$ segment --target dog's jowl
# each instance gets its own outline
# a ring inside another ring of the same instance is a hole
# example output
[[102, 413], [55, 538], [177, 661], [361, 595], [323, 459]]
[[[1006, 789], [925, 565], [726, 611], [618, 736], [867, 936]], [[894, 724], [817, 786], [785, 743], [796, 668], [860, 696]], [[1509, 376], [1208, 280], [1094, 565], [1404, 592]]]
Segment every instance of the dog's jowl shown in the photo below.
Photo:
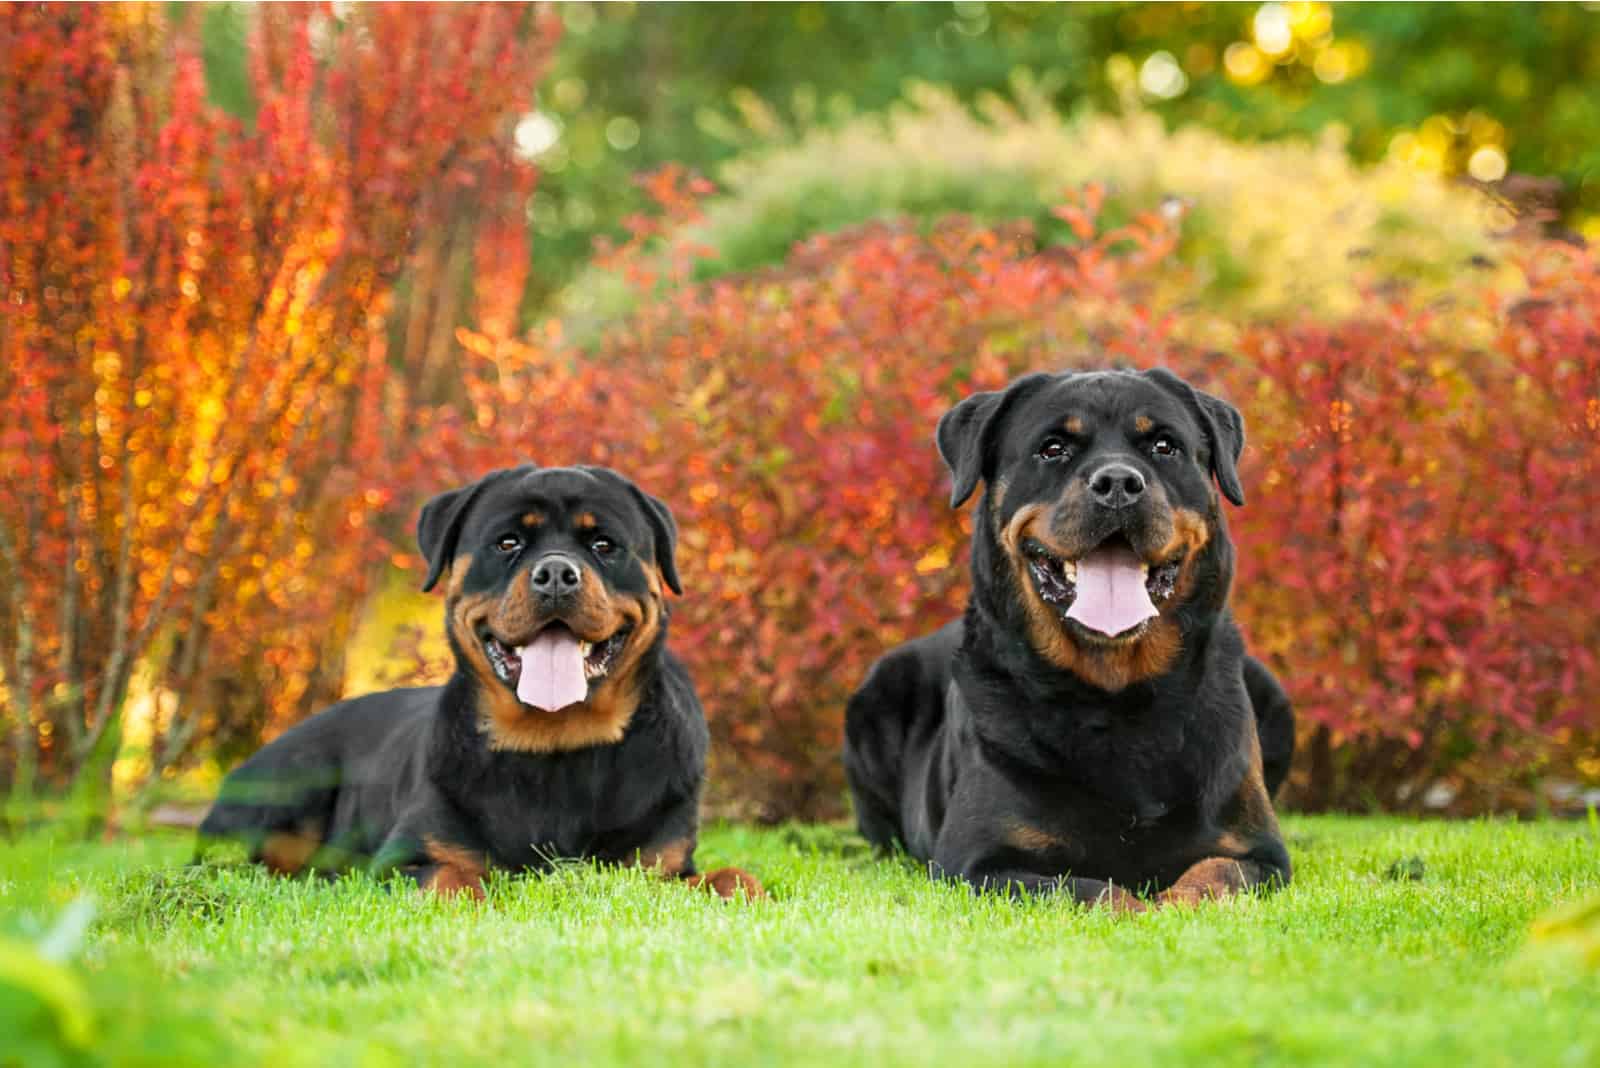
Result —
[[877, 845], [897, 844], [944, 874], [996, 889], [1069, 892], [1081, 900], [1142, 909], [1147, 899], [1190, 901], [1289, 879], [1290, 867], [1270, 799], [1286, 773], [1294, 740], [1288, 697], [1265, 667], [1247, 655], [1227, 605], [1235, 561], [1218, 492], [1235, 506], [1245, 503], [1235, 466], [1243, 445], [1243, 420], [1233, 407], [1163, 370], [1029, 375], [1002, 391], [972, 395], [941, 419], [936, 442], [954, 478], [954, 506], [984, 485], [973, 528], [972, 591], [964, 618], [884, 655], [849, 703], [845, 762], [861, 829]]
[[200, 830], [202, 847], [216, 838], [242, 840], [253, 858], [280, 872], [405, 871], [428, 889], [479, 894], [488, 869], [539, 870], [560, 857], [642, 865], [722, 892], [760, 894], [759, 883], [736, 868], [698, 875], [693, 862], [708, 734], [701, 706], [682, 663], [667, 649], [667, 591], [680, 592], [674, 557], [676, 527], [666, 506], [611, 470], [594, 467], [542, 469], [529, 465], [497, 472], [431, 501], [421, 513], [417, 536], [429, 568], [424, 588], [445, 585], [445, 624], [457, 669], [443, 686], [394, 690], [341, 702], [283, 734], [230, 774]]

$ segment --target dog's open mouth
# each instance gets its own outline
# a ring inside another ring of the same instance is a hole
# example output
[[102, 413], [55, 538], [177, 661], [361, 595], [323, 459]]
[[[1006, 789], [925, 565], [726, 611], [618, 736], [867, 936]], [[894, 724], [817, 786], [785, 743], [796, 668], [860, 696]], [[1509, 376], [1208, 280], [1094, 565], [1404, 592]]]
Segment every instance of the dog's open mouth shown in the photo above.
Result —
[[1037, 593], [1065, 621], [1072, 621], [1096, 636], [1131, 639], [1142, 634], [1149, 621], [1159, 615], [1159, 607], [1175, 594], [1181, 561], [1175, 560], [1152, 567], [1138, 556], [1122, 535], [1116, 535], [1074, 561], [1056, 555], [1034, 538], [1025, 538], [1020, 545]]
[[484, 626], [479, 635], [492, 669], [498, 678], [515, 692], [522, 703], [546, 711], [554, 711], [586, 700], [590, 684], [604, 678], [610, 671], [631, 630], [628, 626], [620, 629], [604, 640], [593, 643], [581, 640], [563, 623], [554, 621], [523, 644], [517, 645], [502, 641]]

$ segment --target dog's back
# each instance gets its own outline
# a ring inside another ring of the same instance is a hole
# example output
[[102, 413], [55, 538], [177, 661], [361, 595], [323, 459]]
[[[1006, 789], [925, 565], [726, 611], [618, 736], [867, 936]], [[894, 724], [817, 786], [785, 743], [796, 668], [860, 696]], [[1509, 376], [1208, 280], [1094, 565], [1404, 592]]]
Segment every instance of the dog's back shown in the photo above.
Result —
[[[926, 754], [944, 722], [945, 693], [950, 681], [950, 667], [962, 640], [962, 621], [956, 620], [930, 635], [903, 644], [879, 659], [848, 703], [846, 714], [846, 742], [843, 759], [861, 833], [873, 844], [884, 848], [907, 844], [925, 828], [908, 828], [904, 800], [907, 778], [924, 769], [907, 766], [914, 753]], [[920, 810], [912, 805], [912, 818]]]
[[422, 750], [440, 686], [386, 691], [338, 702], [285, 732], [232, 771], [224, 780], [218, 798], [198, 829], [198, 852], [203, 853], [218, 839], [244, 843], [251, 859], [288, 874], [299, 870], [310, 861], [310, 855], [298, 856], [305, 848], [335, 850], [348, 855], [369, 852], [376, 844], [365, 831], [381, 814], [369, 810], [421, 771]]

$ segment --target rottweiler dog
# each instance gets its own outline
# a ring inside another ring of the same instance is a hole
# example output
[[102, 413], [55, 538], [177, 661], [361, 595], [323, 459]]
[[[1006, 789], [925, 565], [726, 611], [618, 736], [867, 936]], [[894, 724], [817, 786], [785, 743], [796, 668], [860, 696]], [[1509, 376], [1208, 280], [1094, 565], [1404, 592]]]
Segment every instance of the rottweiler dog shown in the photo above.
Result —
[[873, 844], [903, 848], [939, 875], [1010, 892], [1065, 892], [1082, 901], [1138, 911], [1155, 902], [1191, 901], [1289, 880], [1291, 868], [1270, 799], [1285, 775], [1294, 744], [1289, 698], [1265, 666], [1248, 656], [1227, 605], [1235, 558], [1213, 480], [1232, 504], [1244, 504], [1236, 466], [1244, 441], [1242, 418], [1234, 407], [1159, 369], [1030, 375], [997, 392], [975, 393], [945, 415], [937, 428], [937, 446], [953, 477], [952, 507], [959, 507], [982, 482], [971, 553], [972, 590], [964, 617], [879, 659], [848, 704], [844, 759], [861, 831]]
[[445, 624], [457, 670], [443, 686], [392, 690], [340, 702], [284, 733], [231, 773], [199, 831], [202, 852], [215, 840], [242, 840], [253, 859], [280, 873], [337, 873], [360, 866], [379, 875], [403, 870], [426, 889], [480, 895], [488, 869], [541, 870], [562, 857], [648, 867], [728, 895], [762, 893], [757, 880], [733, 867], [698, 875], [693, 860], [709, 729], [684, 665], [666, 647], [668, 613], [664, 590], [681, 593], [674, 558], [676, 526], [667, 506], [612, 470], [599, 467], [541, 468], [529, 465], [499, 471], [432, 500], [422, 509], [417, 536], [428, 566], [424, 590], [445, 581]]

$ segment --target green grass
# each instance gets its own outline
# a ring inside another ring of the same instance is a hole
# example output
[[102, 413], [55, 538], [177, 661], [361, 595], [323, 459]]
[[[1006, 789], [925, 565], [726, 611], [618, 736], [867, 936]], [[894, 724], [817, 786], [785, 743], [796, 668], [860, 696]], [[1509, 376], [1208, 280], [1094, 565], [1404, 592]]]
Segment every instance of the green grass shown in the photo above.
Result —
[[[1600, 1063], [1600, 976], [1576, 954], [1527, 953], [1528, 927], [1539, 915], [1600, 891], [1600, 828], [1586, 824], [1422, 823], [1378, 819], [1290, 818], [1286, 826], [1297, 871], [1293, 886], [1273, 896], [1121, 918], [1055, 901], [1012, 902], [930, 882], [909, 862], [873, 859], [853, 837], [827, 828], [709, 828], [699, 851], [703, 867], [738, 862], [765, 878], [773, 900], [728, 904], [640, 874], [574, 866], [542, 878], [503, 879], [485, 904], [435, 900], [359, 877], [332, 884], [277, 880], [246, 868], [182, 870], [188, 842], [162, 836], [86, 846], [32, 838], [0, 849], [0, 947], [39, 941], [72, 901], [89, 894], [98, 911], [69, 966], [91, 1008], [90, 1059], [113, 1063], [404, 1064], [830, 1064], [1421, 1064], [1592, 1065]], [[0, 1000], [0, 1063], [24, 1057], [9, 1042]]]

